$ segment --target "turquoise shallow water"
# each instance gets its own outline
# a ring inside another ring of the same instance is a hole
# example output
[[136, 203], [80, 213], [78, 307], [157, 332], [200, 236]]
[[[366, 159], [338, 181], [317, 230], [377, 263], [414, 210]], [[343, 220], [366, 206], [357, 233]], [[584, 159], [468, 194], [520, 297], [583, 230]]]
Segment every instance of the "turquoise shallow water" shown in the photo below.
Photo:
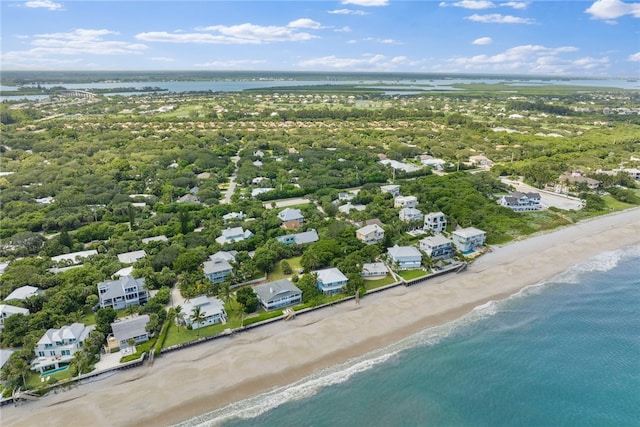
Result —
[[506, 300], [487, 304], [457, 322], [424, 331], [394, 345], [317, 374], [291, 385], [187, 421], [186, 426], [350, 426], [640, 426], [640, 246], [602, 254], [545, 283], [530, 287]]

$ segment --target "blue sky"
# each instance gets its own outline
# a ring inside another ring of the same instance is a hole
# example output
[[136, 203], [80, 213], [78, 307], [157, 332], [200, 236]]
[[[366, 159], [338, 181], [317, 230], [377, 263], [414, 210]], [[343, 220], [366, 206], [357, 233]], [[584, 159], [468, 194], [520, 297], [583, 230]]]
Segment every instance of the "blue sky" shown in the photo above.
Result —
[[516, 1], [472, 0], [447, 1], [348, 0], [326, 1], [68, 1], [46, 0], [14, 1], [1, 0], [1, 70], [232, 70], [448, 72], [630, 77], [640, 77], [640, 2], [623, 0], [557, 1]]

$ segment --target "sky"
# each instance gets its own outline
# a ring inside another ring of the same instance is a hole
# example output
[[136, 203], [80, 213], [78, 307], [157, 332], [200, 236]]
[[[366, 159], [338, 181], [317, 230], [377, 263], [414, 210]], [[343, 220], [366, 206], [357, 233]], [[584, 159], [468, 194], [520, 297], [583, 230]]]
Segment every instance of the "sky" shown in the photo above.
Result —
[[640, 2], [623, 0], [513, 1], [479, 0], [441, 1], [410, 0], [262, 1], [194, 1], [132, 0], [116, 1], [42, 0], [14, 1], [0, 0], [1, 37], [0, 70], [237, 70], [375, 72], [479, 73], [620, 77], [640, 77]]

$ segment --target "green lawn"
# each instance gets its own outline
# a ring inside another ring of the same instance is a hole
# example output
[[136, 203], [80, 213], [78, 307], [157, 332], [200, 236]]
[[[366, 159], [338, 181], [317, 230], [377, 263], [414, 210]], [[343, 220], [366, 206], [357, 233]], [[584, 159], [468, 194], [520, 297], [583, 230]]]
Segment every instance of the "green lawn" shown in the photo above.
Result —
[[301, 268], [300, 262], [301, 256], [290, 258], [286, 260], [291, 267], [294, 273], [290, 274], [283, 274], [281, 266], [282, 260], [276, 262], [274, 266], [273, 271], [269, 273], [267, 277], [268, 281], [273, 281], [278, 280], [284, 278], [290, 278], [294, 274]]
[[172, 323], [169, 327], [163, 349], [171, 346], [195, 340], [199, 338], [215, 335], [221, 333], [227, 329], [235, 329], [241, 327], [241, 320], [240, 307], [234, 300], [230, 300], [225, 306], [225, 310], [228, 316], [227, 323], [210, 325], [194, 330], [190, 330], [183, 326], [179, 327]]
[[423, 270], [419, 269], [414, 269], [416, 270], [405, 270], [401, 271], [398, 273], [402, 278], [406, 280], [410, 280], [427, 275], [427, 274], [428, 273]]
[[25, 378], [27, 385], [28, 389], [35, 389], [49, 384], [50, 383], [58, 382], [66, 379], [71, 378], [71, 372], [69, 368], [65, 370], [51, 374], [45, 374], [44, 377], [50, 376], [49, 383], [41, 381], [41, 377], [42, 378], [38, 372], [30, 371]]
[[379, 279], [373, 280], [364, 280], [365, 286], [367, 290], [369, 290], [377, 288], [391, 284], [395, 282], [395, 280], [391, 274], [387, 273], [388, 274], [384, 277]]

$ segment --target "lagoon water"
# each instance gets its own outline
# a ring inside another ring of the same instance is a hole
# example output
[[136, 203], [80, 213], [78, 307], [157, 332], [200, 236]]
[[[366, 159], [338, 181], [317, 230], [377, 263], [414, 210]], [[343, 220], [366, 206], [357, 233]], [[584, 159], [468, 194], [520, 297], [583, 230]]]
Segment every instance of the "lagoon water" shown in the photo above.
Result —
[[181, 426], [202, 426], [222, 425], [226, 427], [263, 426], [552, 426], [637, 426], [640, 419], [640, 247], [636, 246], [602, 254], [545, 283], [529, 287], [506, 300], [486, 304], [456, 322], [423, 331], [391, 346], [316, 374], [292, 384], [187, 421]]

